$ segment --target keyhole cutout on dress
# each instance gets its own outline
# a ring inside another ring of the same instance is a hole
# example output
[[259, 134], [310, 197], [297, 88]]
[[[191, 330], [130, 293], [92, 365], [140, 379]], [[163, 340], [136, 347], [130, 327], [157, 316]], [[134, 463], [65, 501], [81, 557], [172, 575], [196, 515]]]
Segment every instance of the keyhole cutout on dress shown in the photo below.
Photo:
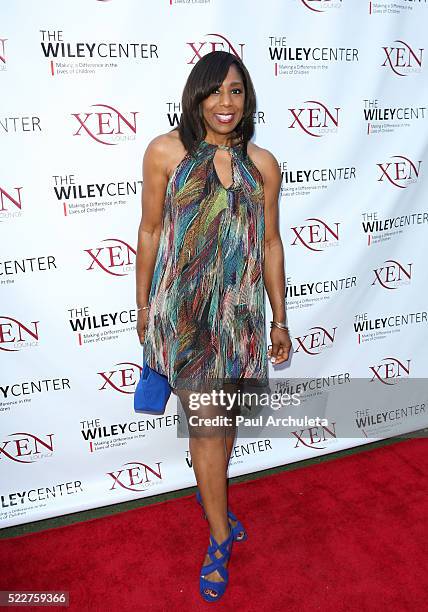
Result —
[[215, 173], [218, 180], [221, 185], [225, 190], [229, 190], [234, 186], [233, 163], [232, 154], [228, 151], [217, 148], [217, 149], [213, 157], [213, 164]]

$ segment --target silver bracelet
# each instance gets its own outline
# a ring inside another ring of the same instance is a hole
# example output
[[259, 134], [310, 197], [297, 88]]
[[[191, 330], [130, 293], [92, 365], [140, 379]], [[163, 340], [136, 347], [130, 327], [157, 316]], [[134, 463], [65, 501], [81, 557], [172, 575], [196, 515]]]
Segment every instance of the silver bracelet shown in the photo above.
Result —
[[137, 311], [143, 310], [145, 309], [149, 309], [149, 306], [144, 306], [142, 307], [137, 307]]
[[289, 330], [288, 329], [288, 325], [285, 323], [279, 322], [272, 320], [271, 323], [271, 327], [275, 326], [281, 329]]

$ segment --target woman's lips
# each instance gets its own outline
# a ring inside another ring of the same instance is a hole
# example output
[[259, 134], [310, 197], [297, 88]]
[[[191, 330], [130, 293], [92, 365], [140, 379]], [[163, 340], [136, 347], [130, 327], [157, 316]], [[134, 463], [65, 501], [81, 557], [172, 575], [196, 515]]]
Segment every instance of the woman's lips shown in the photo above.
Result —
[[218, 122], [222, 123], [223, 124], [228, 124], [232, 122], [234, 117], [234, 114], [230, 113], [228, 114], [214, 114], [214, 116]]

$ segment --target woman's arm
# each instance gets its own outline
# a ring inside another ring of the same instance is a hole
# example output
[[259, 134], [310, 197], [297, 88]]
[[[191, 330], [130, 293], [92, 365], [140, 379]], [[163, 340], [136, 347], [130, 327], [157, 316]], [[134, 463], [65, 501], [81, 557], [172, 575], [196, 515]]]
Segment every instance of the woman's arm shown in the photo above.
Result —
[[264, 277], [266, 290], [268, 294], [274, 320], [280, 322], [286, 322], [285, 297], [285, 286], [284, 253], [282, 241], [279, 226], [279, 211], [278, 204], [279, 192], [281, 184], [281, 174], [276, 160], [273, 155], [267, 154], [264, 169], [264, 182], [265, 204], [264, 212], [265, 218], [265, 262]]
[[[282, 178], [277, 160], [269, 151], [259, 148], [257, 156], [260, 170], [264, 181], [264, 203], [265, 233], [264, 242], [265, 250], [264, 273], [264, 282], [271, 306], [274, 321], [286, 323], [285, 286], [284, 252], [279, 225], [279, 212], [278, 201]], [[291, 346], [288, 330], [284, 330], [272, 326], [270, 335], [272, 343], [272, 350], [267, 351], [273, 362], [277, 364], [287, 360]]]
[[[147, 306], [162, 227], [163, 210], [168, 177], [165, 160], [167, 159], [165, 137], [161, 135], [151, 141], [146, 149], [143, 160], [142, 215], [138, 231], [138, 238], [136, 258], [136, 301], [138, 307]], [[145, 309], [138, 311], [137, 326], [137, 333], [142, 344], [146, 330], [148, 310]]]

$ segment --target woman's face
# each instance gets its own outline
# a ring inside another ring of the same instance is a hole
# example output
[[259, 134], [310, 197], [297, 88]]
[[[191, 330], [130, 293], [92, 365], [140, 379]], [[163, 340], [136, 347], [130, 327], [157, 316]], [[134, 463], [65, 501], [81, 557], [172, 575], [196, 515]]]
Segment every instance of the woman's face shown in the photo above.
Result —
[[242, 118], [244, 110], [245, 96], [244, 84], [239, 71], [236, 65], [232, 64], [221, 86], [210, 94], [201, 104], [204, 122], [207, 130], [207, 134], [226, 135], [232, 132], [236, 127]]

